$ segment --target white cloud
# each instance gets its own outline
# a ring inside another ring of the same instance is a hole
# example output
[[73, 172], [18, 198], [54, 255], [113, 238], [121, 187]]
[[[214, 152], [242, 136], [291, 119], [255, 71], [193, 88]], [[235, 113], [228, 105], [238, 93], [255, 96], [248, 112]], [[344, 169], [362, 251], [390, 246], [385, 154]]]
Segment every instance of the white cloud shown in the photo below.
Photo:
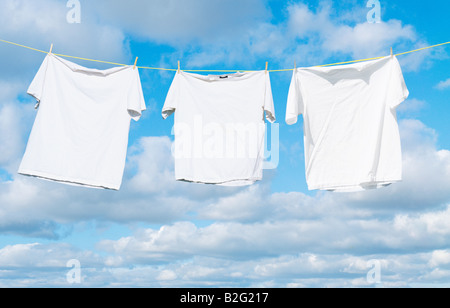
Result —
[[426, 101], [414, 98], [410, 98], [400, 105], [397, 109], [398, 112], [402, 114], [408, 114], [408, 115], [412, 114], [416, 114], [420, 111], [421, 111], [428, 106], [427, 102]]
[[[182, 58], [184, 68], [197, 68], [221, 63], [225, 67], [238, 64], [240, 69], [252, 69], [259, 64], [264, 68], [264, 62], [270, 60], [274, 68], [278, 65], [292, 67], [294, 59], [301, 65], [313, 65], [322, 64], [331, 57], [342, 57], [362, 58], [387, 55], [391, 46], [396, 47], [398, 52], [413, 48], [423, 47], [426, 43], [419, 40], [414, 28], [397, 20], [388, 20], [378, 24], [370, 24], [365, 20], [368, 9], [364, 6], [338, 10], [337, 4], [323, 0], [315, 10], [300, 1], [284, 5], [288, 15], [286, 22], [277, 24], [271, 22], [272, 15], [265, 1], [250, 0], [240, 1], [202, 0], [188, 1], [141, 1], [135, 0], [126, 2], [94, 1], [82, 3], [82, 24], [68, 24], [65, 18], [68, 10], [63, 3], [53, 0], [34, 2], [6, 0], [0, 6], [0, 16], [7, 26], [0, 30], [0, 36], [46, 50], [53, 41], [55, 52], [118, 62], [130, 61], [126, 33], [138, 40], [147, 40], [157, 44], [167, 44], [176, 48], [172, 55], [162, 55], [160, 61], [165, 68], [168, 57], [172, 65]], [[22, 71], [43, 57], [38, 54], [26, 57], [31, 51], [17, 49], [17, 55], [3, 64], [7, 72]], [[402, 62], [405, 70], [416, 70], [431, 57], [428, 51], [404, 56]], [[16, 58], [27, 58], [18, 67]], [[3, 58], [11, 53], [0, 54]]]
[[350, 52], [354, 58], [358, 59], [372, 56], [389, 55], [389, 47], [400, 41], [406, 40], [412, 42], [416, 40], [416, 35], [411, 26], [403, 26], [401, 22], [396, 20], [392, 20], [376, 24], [372, 24], [366, 23], [358, 24], [354, 27], [345, 26], [341, 26], [335, 29], [330, 33], [324, 33], [323, 35], [325, 38], [324, 47], [330, 50], [347, 53]]
[[270, 210], [266, 198], [269, 193], [269, 188], [265, 185], [253, 185], [247, 189], [240, 191], [235, 194], [228, 196], [224, 196], [216, 201], [208, 204], [203, 208], [199, 214], [199, 217], [206, 220], [218, 220], [225, 221], [223, 220], [236, 221], [255, 221], [265, 217]]
[[[9, 245], [0, 249], [0, 287], [46, 287], [50, 286], [63, 287], [73, 287], [67, 280], [67, 274], [71, 268], [67, 267], [67, 261], [75, 259], [80, 262], [81, 268], [82, 282], [84, 286], [102, 286], [109, 277], [105, 272], [95, 270], [104, 268], [104, 259], [92, 251], [82, 251], [74, 247], [67, 244], [49, 244], [31, 243], [29, 244], [23, 244]], [[95, 275], [90, 279], [85, 278]]]
[[[353, 58], [364, 58], [388, 55], [390, 46], [398, 47], [399, 51], [423, 46], [424, 42], [419, 42], [417, 33], [411, 25], [404, 25], [398, 20], [388, 20], [378, 24], [369, 24], [366, 19], [367, 8], [356, 4], [349, 9], [338, 9], [338, 4], [328, 1], [321, 1], [315, 10], [302, 1], [286, 3], [284, 9], [287, 15], [286, 22], [276, 24], [272, 23], [272, 14], [269, 10], [265, 1], [250, 0], [240, 1], [202, 0], [188, 1], [143, 1], [134, 0], [128, 3], [104, 1], [88, 2], [85, 6], [89, 16], [120, 27], [127, 33], [136, 38], [175, 47], [169, 63], [175, 63], [179, 59], [183, 59], [183, 68], [198, 68], [220, 63], [225, 68], [237, 64], [242, 65], [237, 69], [251, 69], [260, 64], [263, 70], [265, 61], [270, 60], [272, 65], [293, 66], [293, 61], [297, 60], [298, 64], [313, 65], [321, 64], [331, 57], [349, 56]], [[416, 69], [426, 59], [422, 56], [408, 55], [404, 61], [406, 69]], [[168, 54], [161, 57], [167, 59]]]
[[20, 92], [22, 91], [25, 86], [22, 82], [16, 81], [12, 82], [9, 80], [1, 80], [0, 78], [0, 105], [15, 100]]
[[[404, 25], [400, 20], [384, 20], [380, 23], [368, 23], [366, 19], [367, 9], [354, 9], [350, 11], [339, 12], [337, 17], [337, 4], [328, 1], [322, 1], [315, 11], [302, 2], [292, 4], [288, 8], [289, 16], [287, 29], [292, 39], [296, 40], [296, 46], [294, 56], [298, 59], [308, 59], [307, 65], [319, 65], [332, 56], [338, 56], [343, 59], [342, 56], [348, 56], [352, 59], [362, 59], [389, 55], [390, 47], [394, 47], [394, 53], [422, 47], [425, 43], [418, 41], [418, 35], [412, 25]], [[404, 70], [417, 70], [420, 65], [426, 59], [423, 53], [419, 55], [413, 53], [402, 60]]]
[[137, 171], [126, 185], [132, 190], [139, 192], [155, 193], [157, 192], [162, 193], [172, 189], [173, 185], [172, 185], [174, 176], [173, 167], [174, 162], [171, 154], [172, 142], [168, 137], [155, 138], [151, 137], [144, 137], [138, 141], [138, 144], [131, 147], [130, 150], [130, 157], [128, 160], [128, 169], [137, 169]]
[[270, 16], [264, 1], [254, 0], [192, 0], [188, 1], [178, 0], [163, 0], [145, 1], [133, 0], [125, 2], [100, 0], [87, 4], [101, 19], [113, 24], [119, 24], [131, 34], [160, 43], [164, 43], [178, 46], [200, 41], [204, 43], [216, 43], [222, 40], [236, 40], [236, 33], [245, 32], [257, 22]]
[[[173, 285], [188, 283], [200, 284], [205, 281], [211, 284], [227, 285], [237, 277], [246, 277], [252, 282], [251, 286], [291, 286], [296, 285], [309, 286], [373, 286], [365, 279], [370, 268], [368, 261], [374, 259], [381, 262], [382, 285], [396, 287], [419, 283], [432, 283], [445, 282], [450, 272], [436, 268], [449, 265], [448, 251], [433, 250], [433, 247], [448, 246], [448, 231], [429, 228], [422, 229], [422, 224], [430, 226], [435, 219], [448, 220], [449, 209], [439, 213], [428, 213], [422, 216], [409, 216], [401, 223], [404, 217], [398, 216], [393, 221], [385, 222], [376, 220], [348, 221], [346, 226], [323, 220], [317, 223], [302, 221], [279, 222], [260, 224], [217, 224], [202, 228], [186, 222], [164, 227], [158, 230], [141, 230], [138, 234], [118, 241], [102, 241], [99, 248], [120, 256], [126, 261], [121, 265], [132, 264], [156, 264], [167, 261], [171, 276], [179, 277]], [[345, 237], [350, 239], [342, 248], [342, 253], [333, 253], [334, 248], [345, 242]], [[416, 249], [425, 250], [429, 249], [429, 253], [414, 253]], [[318, 246], [326, 247], [325, 252], [309, 252], [313, 250], [322, 250]], [[401, 252], [401, 254], [383, 254], [384, 251]], [[364, 254], [360, 246], [371, 247]], [[342, 235], [342, 229], [347, 229], [346, 233]], [[338, 239], [345, 235], [339, 244]], [[438, 276], [439, 280], [433, 280]]]
[[0, 166], [8, 167], [12, 162], [15, 162], [20, 155], [20, 153], [23, 148], [23, 128], [22, 121], [24, 116], [21, 111], [21, 108], [15, 105], [11, 104], [0, 105], [0, 154], [1, 152], [0, 161]]
[[444, 81], [441, 81], [437, 86], [436, 84], [436, 88], [440, 90], [444, 90], [450, 88], [450, 78]]
[[142, 260], [142, 256], [146, 255], [146, 262], [157, 262], [199, 255], [237, 259], [250, 258], [254, 256], [267, 257], [273, 255], [294, 254], [299, 252], [308, 251], [315, 253], [341, 253], [350, 250], [354, 253], [373, 253], [377, 251], [406, 250], [413, 250], [418, 248], [429, 249], [450, 244], [449, 240], [450, 230], [442, 225], [449, 217], [450, 209], [444, 211], [427, 213], [421, 216], [403, 215], [396, 216], [392, 221], [381, 221], [377, 219], [353, 219], [345, 221], [340, 219], [327, 216], [323, 217], [319, 220], [279, 220], [272, 222], [265, 222], [248, 224], [234, 223], [215, 223], [209, 226], [200, 228], [189, 222], [182, 222], [169, 226], [165, 226], [158, 230], [147, 229], [140, 232], [135, 236], [122, 239], [117, 242], [104, 242], [100, 245], [106, 250], [118, 254], [129, 260], [139, 256], [138, 260]]
[[[81, 24], [69, 24], [66, 19], [68, 9], [65, 1], [51, 0], [32, 1], [20, 0], [5, 0], [0, 2], [0, 17], [2, 24], [0, 31], [0, 38], [37, 48], [46, 51], [50, 49], [50, 43], [54, 44], [53, 53], [65, 54], [115, 62], [123, 62], [128, 60], [124, 33], [114, 26], [100, 24], [94, 18], [83, 18]], [[2, 69], [0, 77], [12, 82], [16, 79], [23, 83], [23, 75], [29, 80], [27, 86], [31, 82], [33, 71], [29, 67], [34, 67], [36, 72], [45, 55], [37, 52], [1, 43], [0, 56], [0, 65]], [[87, 66], [102, 66], [95, 63], [84, 63]], [[83, 1], [82, 6], [86, 5]]]
[[450, 227], [448, 223], [448, 219], [450, 218], [450, 208], [447, 208], [447, 210], [422, 214], [415, 217], [411, 217], [407, 215], [401, 215], [396, 217], [394, 223], [394, 228], [403, 232], [414, 238], [418, 238], [432, 234], [436, 236], [443, 236], [442, 240], [445, 240], [445, 236], [448, 236], [450, 233]]
[[0, 249], [0, 262], [2, 269], [17, 269], [25, 272], [28, 270], [37, 270], [51, 268], [62, 270], [67, 268], [66, 266], [68, 261], [74, 259], [79, 260], [83, 268], [86, 268], [102, 266], [104, 262], [98, 255], [90, 251], [81, 251], [67, 244], [48, 244], [32, 243], [30, 244], [19, 244], [6, 246]]
[[[138, 263], [148, 264], [188, 259], [194, 256], [214, 257], [237, 260], [286, 255], [294, 255], [304, 252], [312, 254], [329, 254], [350, 252], [357, 255], [372, 254], [378, 252], [403, 251], [414, 253], [416, 249], [431, 250], [436, 248], [450, 245], [450, 230], [445, 224], [450, 218], [450, 206], [439, 212], [430, 212], [419, 215], [397, 215], [391, 220], [371, 218], [345, 220], [325, 215], [319, 219], [290, 219], [252, 223], [217, 223], [204, 227], [198, 227], [190, 222], [182, 222], [164, 226], [159, 229], [144, 229], [129, 237], [122, 238], [116, 241], [102, 241], [98, 248], [120, 257], [127, 263]], [[314, 259], [310, 259], [310, 264], [314, 263]]]
[[[0, 100], [0, 169], [10, 174], [16, 173], [22, 156], [25, 150], [26, 142], [35, 114], [34, 104], [20, 104], [14, 99], [5, 98], [4, 100]], [[13, 93], [6, 93], [7, 97]]]
[[[256, 257], [249, 259], [235, 259], [198, 256], [181, 261], [159, 264], [109, 263], [110, 256], [103, 256], [88, 250], [82, 251], [65, 244], [44, 244], [33, 243], [12, 245], [0, 249], [0, 263], [3, 267], [0, 271], [0, 286], [5, 287], [26, 287], [47, 286], [68, 287], [72, 286], [66, 281], [66, 275], [70, 269], [66, 267], [67, 261], [73, 259], [80, 260], [82, 278], [81, 287], [184, 287], [188, 286], [203, 287], [364, 287], [403, 287], [421, 285], [436, 286], [448, 284], [450, 275], [448, 250], [434, 250], [416, 253], [352, 255], [347, 253], [339, 254], [325, 254], [305, 252], [268, 257]], [[375, 260], [380, 263], [381, 284], [376, 285], [367, 281], [367, 273], [373, 268], [368, 261]]]
[[449, 265], [450, 263], [450, 250], [437, 250], [432, 253], [431, 258], [429, 262], [429, 266], [432, 267], [439, 267], [445, 265]]
[[161, 281], [172, 281], [176, 279], [177, 279], [177, 275], [174, 271], [168, 270], [164, 270], [159, 273], [159, 274], [156, 278], [156, 280]]

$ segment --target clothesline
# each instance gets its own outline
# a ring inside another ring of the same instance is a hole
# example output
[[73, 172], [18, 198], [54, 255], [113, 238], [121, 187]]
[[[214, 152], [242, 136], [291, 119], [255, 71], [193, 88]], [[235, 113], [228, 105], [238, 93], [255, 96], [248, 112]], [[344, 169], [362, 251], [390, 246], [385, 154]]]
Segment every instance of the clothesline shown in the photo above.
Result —
[[[116, 63], [107, 61], [91, 59], [61, 54], [54, 53], [54, 55], [61, 57], [81, 60], [100, 63], [109, 64], [119, 66], [128, 66], [129, 64]], [[322, 67], [338, 65], [354, 63], [367, 61], [380, 59], [384, 57], [385, 56], [379, 57], [365, 59], [355, 60], [328, 64], [318, 65], [314, 67]], [[449, 42], [442, 43], [409, 51], [401, 53], [395, 54], [395, 56], [399, 56], [429, 49], [445, 45], [450, 44], [450, 40]], [[46, 54], [50, 52], [24, 45], [12, 42], [6, 40], [0, 39], [0, 42], [13, 45]], [[183, 70], [181, 71], [190, 72], [233, 72], [252, 71], [250, 70]], [[136, 66], [137, 68], [142, 69], [154, 70], [167, 71], [178, 71], [178, 69], [162, 68], [142, 66]], [[276, 72], [293, 71], [294, 68], [290, 69], [267, 70], [269, 72]]]

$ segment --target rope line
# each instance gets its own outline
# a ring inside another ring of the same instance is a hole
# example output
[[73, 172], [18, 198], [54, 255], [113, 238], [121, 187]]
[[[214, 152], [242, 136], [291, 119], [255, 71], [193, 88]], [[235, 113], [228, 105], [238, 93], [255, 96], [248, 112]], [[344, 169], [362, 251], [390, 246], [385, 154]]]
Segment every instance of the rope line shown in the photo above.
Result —
[[[119, 66], [128, 66], [128, 64], [125, 64], [85, 58], [67, 55], [59, 54], [53, 54], [60, 57], [76, 59], [86, 61], [101, 63]], [[318, 65], [313, 67], [322, 67], [338, 65], [354, 63], [367, 61], [380, 59], [384, 57], [377, 57], [375, 58], [364, 59], [328, 64]], [[421, 51], [445, 45], [450, 44], [450, 40], [449, 42], [442, 43], [409, 51], [396, 54], [394, 55], [399, 56]], [[24, 45], [12, 42], [6, 40], [0, 39], [0, 42], [24, 48], [46, 54], [48, 54], [48, 52]], [[187, 72], [251, 72], [256, 70], [181, 70]], [[163, 68], [140, 66], [136, 66], [137, 68], [142, 69], [154, 70], [167, 71], [179, 71], [176, 69]], [[281, 72], [292, 71], [295, 69], [279, 69], [275, 70], [268, 70], [268, 72]]]

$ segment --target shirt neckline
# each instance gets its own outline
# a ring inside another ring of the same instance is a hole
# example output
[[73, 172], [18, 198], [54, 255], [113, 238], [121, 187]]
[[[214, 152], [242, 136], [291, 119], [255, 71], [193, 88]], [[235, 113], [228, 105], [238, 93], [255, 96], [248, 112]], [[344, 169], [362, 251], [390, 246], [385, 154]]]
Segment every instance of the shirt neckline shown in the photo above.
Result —
[[234, 73], [217, 75], [215, 74], [204, 75], [182, 71], [181, 70], [180, 74], [198, 79], [203, 81], [210, 82], [220, 82], [237, 81], [246, 79], [257, 74], [265, 73], [265, 71], [238, 72]]
[[53, 54], [48, 54], [48, 57], [53, 58], [51, 59], [57, 60], [74, 72], [81, 73], [83, 73], [91, 75], [103, 76], [105, 77], [113, 74], [127, 69], [132, 68], [132, 66], [119, 66], [103, 70], [84, 67], [75, 63], [62, 58], [57, 56]]

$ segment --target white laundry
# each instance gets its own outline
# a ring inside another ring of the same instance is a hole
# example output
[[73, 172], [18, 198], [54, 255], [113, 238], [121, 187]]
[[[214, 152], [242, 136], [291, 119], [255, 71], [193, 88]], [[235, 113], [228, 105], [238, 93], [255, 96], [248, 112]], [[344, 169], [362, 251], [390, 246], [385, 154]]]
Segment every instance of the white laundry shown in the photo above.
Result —
[[272, 122], [276, 121], [269, 73], [264, 71], [240, 73], [219, 76], [215, 75], [206, 76], [188, 73], [180, 71], [175, 77], [166, 99], [162, 114], [165, 119], [175, 112], [175, 124], [174, 128], [175, 142], [174, 151], [176, 180], [209, 184], [241, 186], [251, 184], [262, 179], [263, 175], [264, 147], [266, 129], [265, 118]]
[[131, 118], [138, 122], [142, 111], [146, 109], [138, 70], [130, 66], [119, 67], [106, 70], [89, 69], [50, 54], [45, 59], [27, 92], [39, 101], [39, 108], [23, 159], [19, 169], [20, 174], [76, 185], [117, 190], [120, 189], [126, 160], [130, 123]]
[[376, 60], [341, 66], [302, 68], [294, 70], [287, 104], [286, 121], [290, 126], [296, 123], [299, 115], [303, 115], [306, 173], [309, 190], [356, 191], [382, 187], [402, 180], [402, 155], [399, 131], [396, 115], [396, 107], [408, 97], [409, 93], [404, 81], [400, 65], [396, 57], [392, 56]]

